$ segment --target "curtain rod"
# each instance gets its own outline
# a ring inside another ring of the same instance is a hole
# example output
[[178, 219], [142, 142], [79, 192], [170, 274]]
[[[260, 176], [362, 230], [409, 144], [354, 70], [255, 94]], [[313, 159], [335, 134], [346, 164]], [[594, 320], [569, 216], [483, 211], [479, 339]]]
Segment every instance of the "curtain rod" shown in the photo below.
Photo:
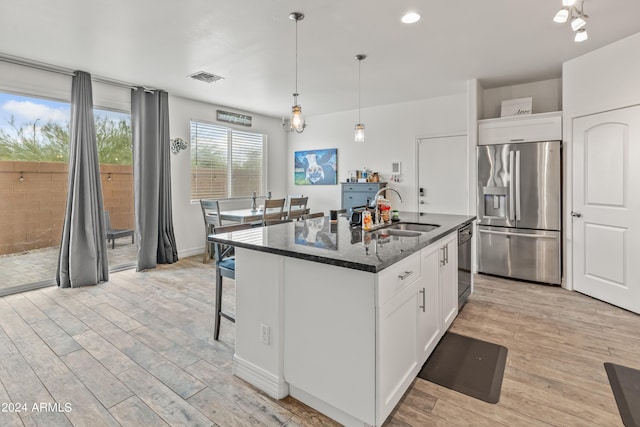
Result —
[[[75, 71], [68, 68], [53, 65], [42, 62], [5, 54], [0, 54], [0, 61], [17, 65], [45, 71], [60, 74], [67, 76], [75, 76]], [[142, 85], [137, 85], [117, 80], [99, 76], [92, 75], [92, 80], [100, 83], [137, 90]], [[142, 86], [146, 92], [150, 92], [155, 89]]]

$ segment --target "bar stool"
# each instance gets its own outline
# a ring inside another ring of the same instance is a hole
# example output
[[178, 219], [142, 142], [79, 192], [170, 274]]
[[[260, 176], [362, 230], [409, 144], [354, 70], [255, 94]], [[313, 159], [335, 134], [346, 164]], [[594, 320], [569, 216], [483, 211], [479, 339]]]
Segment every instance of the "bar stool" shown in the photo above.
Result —
[[204, 252], [203, 263], [207, 263], [209, 259], [212, 255], [211, 251], [212, 244], [208, 241], [207, 236], [213, 233], [214, 227], [221, 225], [220, 216], [220, 208], [218, 200], [211, 200], [201, 199], [200, 202], [202, 212], [205, 226], [205, 248]]
[[[229, 314], [222, 311], [222, 306], [223, 276], [235, 280], [235, 258], [233, 255], [233, 246], [226, 245], [219, 243], [214, 243], [214, 249], [216, 264], [216, 291], [214, 334], [214, 340], [218, 340], [220, 328], [221, 316], [235, 323], [235, 318]], [[242, 230], [251, 228], [251, 224], [243, 223], [243, 224], [220, 226], [213, 226], [213, 234], [218, 234]]]

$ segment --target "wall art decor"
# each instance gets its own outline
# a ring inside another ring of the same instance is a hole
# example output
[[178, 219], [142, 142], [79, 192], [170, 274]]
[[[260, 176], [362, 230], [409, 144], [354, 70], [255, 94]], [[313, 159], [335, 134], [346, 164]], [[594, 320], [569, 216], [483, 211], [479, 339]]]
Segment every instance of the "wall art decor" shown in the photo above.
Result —
[[294, 178], [295, 185], [337, 185], [337, 149], [328, 149], [299, 151], [295, 151]]

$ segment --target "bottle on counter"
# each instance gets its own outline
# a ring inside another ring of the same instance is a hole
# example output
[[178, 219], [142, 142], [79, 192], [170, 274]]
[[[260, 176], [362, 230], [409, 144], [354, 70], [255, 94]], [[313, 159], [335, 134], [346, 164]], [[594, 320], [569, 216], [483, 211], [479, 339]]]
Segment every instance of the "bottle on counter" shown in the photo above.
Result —
[[365, 230], [369, 230], [372, 228], [373, 224], [371, 213], [370, 211], [365, 210], [362, 214], [362, 229]]
[[380, 215], [380, 221], [386, 223], [391, 223], [391, 205], [389, 201], [381, 196], [379, 196], [376, 202], [377, 203], [378, 211]]

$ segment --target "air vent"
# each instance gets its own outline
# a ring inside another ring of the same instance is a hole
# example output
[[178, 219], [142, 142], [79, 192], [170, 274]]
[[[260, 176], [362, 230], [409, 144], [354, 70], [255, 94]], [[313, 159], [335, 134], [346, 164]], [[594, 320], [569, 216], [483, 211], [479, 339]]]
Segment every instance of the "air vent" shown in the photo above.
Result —
[[196, 80], [202, 81], [208, 83], [216, 82], [216, 81], [224, 79], [224, 77], [223, 77], [206, 72], [202, 71], [200, 71], [195, 73], [188, 76], [189, 77]]

